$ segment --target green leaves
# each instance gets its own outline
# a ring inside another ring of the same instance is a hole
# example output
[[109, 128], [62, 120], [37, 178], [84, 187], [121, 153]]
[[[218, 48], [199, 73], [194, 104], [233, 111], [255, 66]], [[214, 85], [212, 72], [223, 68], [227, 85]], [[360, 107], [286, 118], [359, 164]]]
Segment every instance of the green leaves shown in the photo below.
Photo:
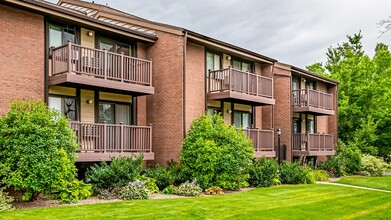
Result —
[[249, 185], [246, 181], [249, 177], [248, 173], [251, 165], [254, 154], [254, 150], [250, 141], [240, 129], [239, 131], [233, 126], [227, 126], [221, 116], [216, 114], [212, 116], [201, 116], [193, 121], [188, 135], [185, 139], [182, 145], [180, 162], [185, 179], [191, 181], [195, 178], [202, 188], [208, 188], [214, 186], [218, 186], [227, 189], [238, 189]]
[[56, 190], [61, 190], [66, 183], [70, 182], [75, 178], [76, 170], [74, 163], [76, 160], [76, 153], [77, 143], [72, 130], [69, 128], [68, 121], [56, 111], [52, 111], [48, 109], [44, 102], [30, 100], [28, 101], [18, 101], [11, 103], [11, 109], [7, 114], [0, 119], [0, 167], [5, 171], [0, 173], [0, 177], [3, 183], [9, 187], [12, 186], [17, 189], [24, 191], [23, 199], [28, 200], [34, 199], [41, 192], [50, 193]]

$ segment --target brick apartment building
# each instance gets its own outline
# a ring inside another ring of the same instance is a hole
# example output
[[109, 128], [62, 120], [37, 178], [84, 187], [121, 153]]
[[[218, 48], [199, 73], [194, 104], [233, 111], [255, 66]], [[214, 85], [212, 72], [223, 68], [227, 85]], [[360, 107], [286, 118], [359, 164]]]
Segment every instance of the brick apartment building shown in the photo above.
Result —
[[337, 82], [325, 78], [293, 66], [280, 63], [274, 59], [182, 28], [150, 21], [101, 5], [75, 0], [62, 0], [57, 4], [36, 0], [5, 0], [0, 3], [1, 44], [0, 49], [0, 114], [6, 113], [12, 100], [32, 98], [45, 100], [49, 107], [59, 110], [68, 118], [80, 144], [78, 152], [78, 162], [93, 162], [101, 160], [109, 160], [109, 156], [125, 156], [134, 153], [143, 153], [146, 160], [156, 163], [165, 163], [179, 158], [181, 144], [193, 119], [202, 114], [222, 113], [225, 123], [243, 127], [245, 132], [253, 141], [256, 156], [276, 157], [275, 147], [277, 142], [276, 128], [282, 128], [281, 143], [287, 146], [286, 159], [291, 160], [304, 156], [318, 160], [335, 153], [334, 149], [337, 139]]

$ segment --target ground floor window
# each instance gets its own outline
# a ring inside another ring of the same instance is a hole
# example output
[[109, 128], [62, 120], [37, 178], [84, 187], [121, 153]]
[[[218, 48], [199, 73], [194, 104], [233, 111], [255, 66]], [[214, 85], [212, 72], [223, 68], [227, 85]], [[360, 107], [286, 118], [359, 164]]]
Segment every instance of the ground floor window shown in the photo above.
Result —
[[100, 101], [99, 104], [99, 123], [101, 123], [105, 122], [109, 124], [118, 124], [122, 123], [126, 125], [130, 125], [131, 123], [131, 105], [129, 104], [122, 104], [112, 102]]
[[210, 115], [211, 116], [215, 114], [222, 114], [222, 112], [221, 108], [213, 107], [207, 107], [207, 115]]
[[243, 129], [251, 128], [251, 114], [250, 112], [238, 111], [235, 110], [234, 113], [234, 122], [235, 126], [239, 128], [240, 127], [245, 128]]
[[75, 121], [77, 116], [76, 99], [75, 97], [61, 96], [59, 96], [49, 95], [48, 100], [48, 106], [50, 109], [54, 109], [57, 110], [63, 114], [67, 119]]

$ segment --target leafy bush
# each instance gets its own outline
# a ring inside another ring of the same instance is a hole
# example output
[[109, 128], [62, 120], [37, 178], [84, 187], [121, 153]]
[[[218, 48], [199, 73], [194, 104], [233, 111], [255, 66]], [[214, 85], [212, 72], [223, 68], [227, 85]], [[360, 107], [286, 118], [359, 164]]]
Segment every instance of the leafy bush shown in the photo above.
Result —
[[287, 161], [285, 161], [280, 165], [279, 169], [280, 173], [280, 179], [282, 184], [298, 184], [305, 183], [310, 184], [315, 182], [314, 178], [311, 174], [311, 168], [303, 166], [302, 165], [301, 167], [299, 163], [291, 163]]
[[322, 169], [328, 171], [331, 176], [338, 177], [346, 175], [352, 175], [358, 172], [361, 163], [361, 153], [359, 149], [355, 144], [351, 144], [348, 146], [339, 140], [337, 148], [337, 154], [334, 156], [332, 156], [319, 167]]
[[145, 187], [145, 182], [144, 182], [137, 180], [133, 182], [129, 182], [126, 186], [120, 188], [119, 192], [119, 197], [124, 200], [140, 200], [149, 199], [150, 195], [150, 194], [149, 190]]
[[13, 208], [11, 204], [14, 200], [15, 199], [7, 194], [9, 193], [2, 191], [5, 189], [1, 188], [0, 189], [0, 212], [13, 210]]
[[160, 165], [158, 163], [154, 169], [150, 168], [147, 168], [144, 172], [146, 176], [152, 178], [156, 180], [156, 184], [160, 190], [162, 190], [168, 186], [174, 184], [175, 179], [174, 175], [170, 172], [170, 170]]
[[92, 185], [90, 184], [85, 184], [83, 181], [75, 180], [71, 182], [73, 183], [68, 184], [66, 188], [60, 192], [60, 198], [62, 203], [75, 203], [79, 200], [81, 200], [89, 198], [92, 194]]
[[171, 185], [163, 189], [163, 194], [169, 194], [167, 195], [176, 194], [177, 187], [173, 186], [175, 185]]
[[115, 199], [116, 198], [116, 194], [114, 190], [104, 189], [100, 191], [99, 190], [98, 196], [100, 199], [107, 200]]
[[76, 167], [75, 167], [77, 143], [73, 132], [70, 128], [67, 119], [57, 111], [49, 110], [43, 101], [18, 101], [11, 103], [11, 107], [7, 115], [0, 118], [0, 161], [1, 167], [0, 174], [0, 178], [5, 185], [25, 192], [22, 198], [25, 200], [33, 200], [42, 192], [49, 193], [60, 190], [68, 183], [72, 182], [75, 178], [76, 172]]
[[258, 187], [267, 187], [280, 184], [280, 182], [278, 172], [278, 164], [276, 160], [274, 159], [270, 159], [263, 157], [256, 160], [254, 160], [253, 165], [250, 170], [250, 177], [248, 181], [251, 186]]
[[112, 160], [110, 164], [107, 164], [104, 160], [99, 164], [95, 164], [89, 168], [86, 173], [86, 182], [93, 184], [94, 191], [98, 192], [104, 189], [108, 189], [111, 190], [117, 187], [125, 186], [129, 182], [136, 180], [140, 173], [143, 161], [143, 154], [138, 157], [134, 156], [130, 157], [122, 157], [116, 158], [112, 157], [111, 160]]
[[384, 171], [387, 167], [387, 165], [382, 159], [371, 155], [363, 154], [361, 158], [362, 162], [359, 168], [358, 174], [360, 175], [369, 176], [383, 176], [384, 172]]
[[205, 190], [205, 194], [208, 195], [223, 195], [224, 193], [222, 189], [220, 187], [214, 186], [215, 187], [211, 187]]
[[159, 191], [159, 189], [156, 183], [155, 179], [149, 177], [143, 176], [141, 176], [137, 178], [139, 180], [143, 182], [145, 182], [145, 187], [149, 190], [151, 194], [156, 193], [160, 192]]
[[181, 184], [177, 187], [176, 192], [177, 195], [188, 196], [197, 196], [201, 195], [202, 191], [202, 189], [195, 181], [191, 182], [187, 182], [189, 181], [186, 182]]
[[226, 189], [238, 189], [248, 185], [247, 180], [249, 176], [249, 170], [251, 166], [254, 152], [251, 142], [241, 130], [238, 131], [235, 126], [227, 126], [220, 115], [216, 114], [212, 116], [201, 116], [194, 120], [189, 131], [188, 135], [185, 139], [182, 145], [180, 161], [183, 175], [186, 180], [191, 180], [196, 179], [203, 189], [214, 186], [219, 186]]
[[308, 174], [313, 176], [311, 177], [316, 181], [329, 181], [329, 173], [328, 175], [327, 171], [323, 170], [313, 170]]

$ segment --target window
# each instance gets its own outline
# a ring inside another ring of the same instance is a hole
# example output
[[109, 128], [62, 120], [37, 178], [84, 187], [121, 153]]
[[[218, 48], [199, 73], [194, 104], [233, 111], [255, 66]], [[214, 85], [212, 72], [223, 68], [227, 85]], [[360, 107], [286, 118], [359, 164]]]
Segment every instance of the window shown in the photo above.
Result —
[[234, 122], [235, 126], [239, 128], [241, 125], [243, 129], [246, 129], [251, 127], [251, 118], [252, 114], [249, 112], [238, 111], [234, 111]]
[[132, 45], [115, 41], [115, 40], [103, 37], [100, 37], [99, 40], [99, 49], [105, 49], [109, 51], [110, 52], [119, 53], [123, 52], [125, 54], [123, 55], [131, 56], [133, 55], [132, 46]]
[[67, 44], [68, 41], [71, 41], [72, 43], [76, 43], [76, 29], [73, 27], [65, 26], [50, 24], [49, 27], [49, 48], [52, 47], [58, 47]]
[[131, 124], [131, 118], [130, 116], [131, 108], [130, 104], [121, 104], [109, 102], [99, 102], [99, 122], [101, 123], [105, 122], [109, 124], [118, 124], [122, 123], [127, 125]]
[[295, 77], [293, 77], [292, 80], [292, 89], [295, 90], [299, 90], [300, 88], [300, 82], [299, 78]]
[[54, 109], [59, 111], [60, 112], [67, 118], [74, 121], [76, 120], [76, 101], [75, 97], [59, 96], [49, 96], [48, 101], [48, 105], [50, 109]]
[[211, 116], [215, 114], [215, 113], [219, 114], [218, 113], [222, 114], [222, 110], [220, 108], [214, 107], [207, 107], [207, 115], [210, 115]]
[[300, 118], [293, 118], [293, 133], [301, 133], [300, 124]]
[[306, 84], [306, 88], [312, 90], [316, 89], [315, 88], [315, 82], [313, 81], [307, 80]]
[[306, 132], [309, 133], [315, 133], [316, 131], [315, 121], [316, 117], [313, 115], [307, 115], [306, 126]]
[[211, 52], [207, 52], [206, 57], [207, 58], [206, 63], [207, 63], [206, 68], [207, 73], [208, 71], [209, 70], [217, 70], [221, 69], [221, 58], [219, 54], [216, 54]]
[[233, 68], [247, 72], [251, 72], [252, 71], [252, 67], [250, 62], [242, 61], [235, 59], [233, 59], [232, 64]]

